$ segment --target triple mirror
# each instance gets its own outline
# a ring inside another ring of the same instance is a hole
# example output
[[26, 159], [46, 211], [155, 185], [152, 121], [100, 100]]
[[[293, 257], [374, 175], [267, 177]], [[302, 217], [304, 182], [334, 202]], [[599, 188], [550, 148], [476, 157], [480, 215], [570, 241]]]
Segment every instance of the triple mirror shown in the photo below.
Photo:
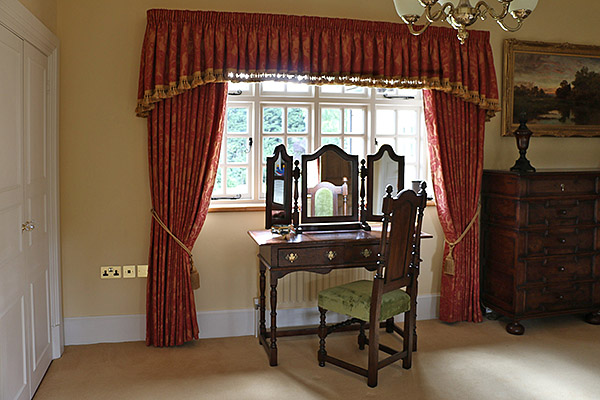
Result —
[[359, 174], [358, 156], [348, 154], [337, 145], [329, 144], [318, 149], [315, 153], [302, 155], [301, 168], [292, 166], [292, 157], [287, 154], [284, 144], [277, 146], [272, 157], [267, 157], [266, 184], [266, 229], [270, 228], [274, 225], [288, 225], [293, 223], [296, 232], [317, 230], [370, 229], [366, 221], [382, 221], [382, 202], [387, 185], [392, 185], [395, 193], [403, 188], [404, 178], [404, 157], [396, 155], [391, 146], [383, 145], [376, 154], [367, 156], [366, 167], [363, 159]]

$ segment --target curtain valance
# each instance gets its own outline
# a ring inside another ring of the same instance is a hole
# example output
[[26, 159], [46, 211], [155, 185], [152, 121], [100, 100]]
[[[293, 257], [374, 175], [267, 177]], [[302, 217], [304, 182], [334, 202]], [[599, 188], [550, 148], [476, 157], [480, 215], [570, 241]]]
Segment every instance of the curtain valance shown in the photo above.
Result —
[[330, 18], [283, 15], [153, 9], [148, 11], [139, 78], [137, 115], [146, 117], [155, 103], [207, 83], [228, 81], [295, 80], [315, 84], [333, 83], [350, 85], [407, 88], [426, 88], [449, 92], [486, 110], [490, 118], [499, 110], [498, 90], [488, 32], [472, 31], [465, 45], [461, 45], [451, 28], [431, 27], [421, 36], [412, 36], [405, 24]]

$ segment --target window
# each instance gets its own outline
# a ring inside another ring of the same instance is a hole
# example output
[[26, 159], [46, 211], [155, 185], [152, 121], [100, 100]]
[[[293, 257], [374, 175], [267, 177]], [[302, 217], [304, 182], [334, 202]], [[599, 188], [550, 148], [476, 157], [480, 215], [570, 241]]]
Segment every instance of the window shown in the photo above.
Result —
[[285, 144], [288, 152], [295, 159], [300, 160], [302, 154], [314, 152], [320, 146], [331, 143], [340, 146], [348, 153], [358, 155], [360, 160], [365, 159], [367, 154], [374, 154], [382, 144], [390, 144], [398, 154], [405, 156], [405, 187], [410, 188], [412, 179], [429, 180], [428, 162], [421, 90], [381, 89], [338, 85], [314, 86], [297, 83], [263, 82], [259, 83], [230, 83], [226, 119], [226, 127], [223, 139], [220, 160], [213, 197], [223, 203], [239, 201], [260, 203], [264, 201], [266, 180], [266, 158], [272, 154], [275, 147], [281, 143]]

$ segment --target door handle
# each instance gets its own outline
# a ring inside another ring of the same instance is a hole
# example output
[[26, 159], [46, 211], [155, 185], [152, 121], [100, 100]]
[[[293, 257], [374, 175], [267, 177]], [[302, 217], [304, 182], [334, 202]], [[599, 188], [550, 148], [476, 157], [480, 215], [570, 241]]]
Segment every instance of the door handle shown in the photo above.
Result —
[[23, 232], [27, 232], [31, 231], [35, 229], [35, 222], [33, 221], [26, 221], [26, 222], [22, 224], [21, 228]]

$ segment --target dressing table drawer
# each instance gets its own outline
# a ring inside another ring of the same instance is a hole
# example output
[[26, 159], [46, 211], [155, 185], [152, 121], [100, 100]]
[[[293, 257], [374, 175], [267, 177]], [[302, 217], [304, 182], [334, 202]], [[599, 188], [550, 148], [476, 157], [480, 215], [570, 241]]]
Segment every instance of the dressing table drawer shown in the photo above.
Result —
[[345, 255], [345, 259], [358, 264], [367, 262], [368, 263], [377, 261], [378, 257], [379, 248], [379, 244], [373, 245], [354, 245], [346, 247]]
[[315, 247], [301, 248], [296, 248], [278, 249], [278, 265], [281, 267], [287, 266], [302, 265], [302, 266], [335, 265], [344, 264], [345, 257], [344, 246], [334, 245], [330, 246]]

